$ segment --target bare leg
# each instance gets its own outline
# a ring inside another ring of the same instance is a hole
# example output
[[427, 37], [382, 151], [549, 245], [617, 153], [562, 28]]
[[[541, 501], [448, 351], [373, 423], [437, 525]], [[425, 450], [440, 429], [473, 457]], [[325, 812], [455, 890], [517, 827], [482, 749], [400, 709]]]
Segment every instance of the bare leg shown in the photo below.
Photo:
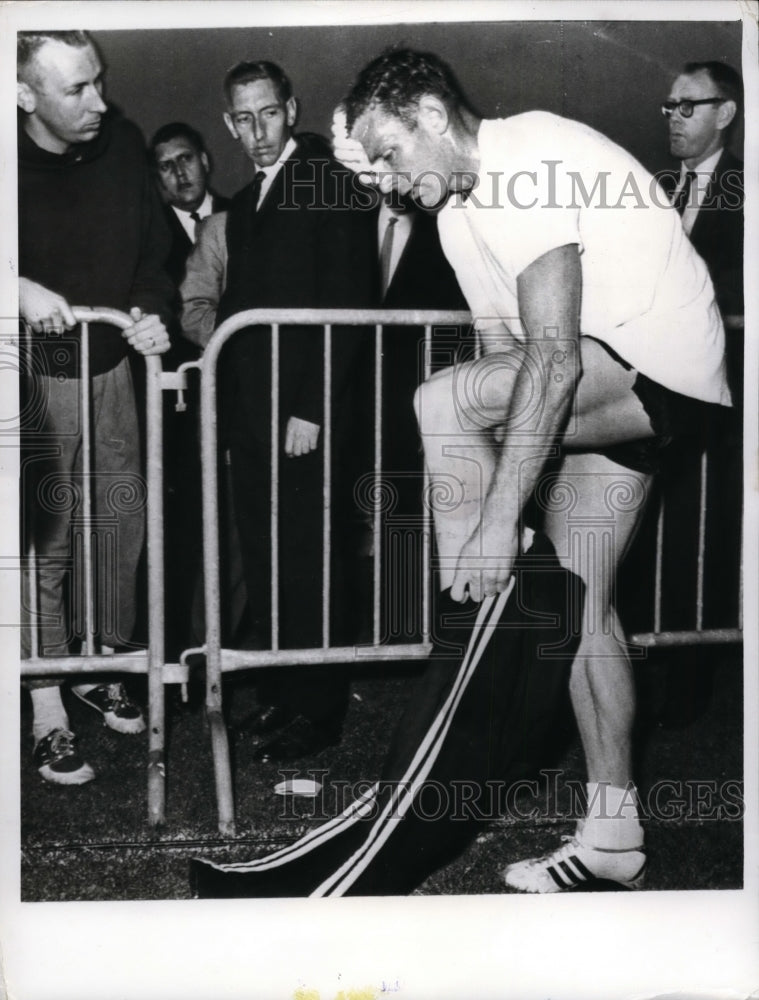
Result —
[[[525, 358], [521, 346], [514, 341], [502, 351], [440, 372], [419, 387], [414, 401], [430, 482], [430, 493], [440, 565], [440, 583], [442, 590], [451, 585], [459, 552], [479, 522], [482, 504], [489, 488], [497, 456], [498, 440], [516, 430], [524, 437], [525, 460], [544, 461], [552, 452], [553, 444], [529, 435], [530, 425], [539, 411], [511, 414], [511, 423], [504, 423], [516, 375]], [[582, 375], [577, 390], [573, 412], [567, 425], [564, 443], [571, 448], [601, 447], [650, 435], [650, 422], [637, 396], [631, 390], [637, 373], [622, 368], [597, 341], [581, 338]], [[540, 385], [536, 385], [535, 399], [539, 398]]]
[[439, 372], [417, 389], [414, 402], [430, 483], [429, 496], [433, 512], [439, 562], [441, 590], [450, 587], [461, 548], [479, 523], [482, 505], [492, 478], [496, 456], [494, 428], [502, 423], [520, 360], [520, 352], [493, 355]]
[[585, 753], [589, 782], [606, 782], [623, 789], [631, 779], [631, 734], [634, 712], [634, 693], [630, 662], [624, 646], [624, 636], [613, 605], [615, 577], [645, 508], [651, 477], [627, 469], [598, 454], [566, 455], [561, 471], [549, 489], [541, 492], [546, 499], [546, 531], [554, 545], [561, 563], [581, 577], [586, 586], [581, 643], [571, 671], [570, 694]]

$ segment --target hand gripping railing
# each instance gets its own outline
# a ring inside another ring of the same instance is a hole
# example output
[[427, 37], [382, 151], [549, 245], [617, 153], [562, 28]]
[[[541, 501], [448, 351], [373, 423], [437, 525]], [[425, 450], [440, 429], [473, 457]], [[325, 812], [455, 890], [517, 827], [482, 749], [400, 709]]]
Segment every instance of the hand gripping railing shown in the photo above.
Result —
[[[329, 646], [329, 535], [332, 386], [331, 377], [332, 327], [374, 328], [376, 378], [375, 393], [375, 482], [378, 486], [381, 475], [381, 366], [383, 325], [423, 326], [428, 346], [433, 326], [470, 325], [470, 315], [465, 312], [442, 312], [399, 310], [279, 310], [250, 310], [231, 317], [218, 328], [206, 348], [202, 361], [201, 404], [205, 592], [206, 610], [206, 704], [212, 740], [220, 832], [228, 834], [234, 831], [234, 808], [227, 733], [222, 714], [221, 672], [277, 664], [299, 665], [321, 663], [367, 662], [371, 660], [406, 660], [428, 656], [430, 648], [429, 512], [424, 512], [423, 538], [425, 566], [422, 603], [423, 631], [422, 642], [382, 646], [379, 642], [379, 572], [376, 554], [374, 566], [374, 642], [368, 646]], [[271, 329], [272, 539], [273, 648], [264, 652], [221, 649], [218, 514], [216, 370], [221, 348], [239, 329], [254, 326]], [[324, 391], [323, 454], [324, 460], [323, 643], [320, 649], [279, 649], [277, 635], [277, 488], [279, 440], [279, 357], [280, 325], [312, 325], [324, 329]], [[379, 511], [375, 505], [373, 530], [376, 538], [379, 531]]]
[[[82, 509], [85, 601], [85, 656], [40, 657], [37, 633], [35, 562], [33, 552], [31, 558], [30, 615], [31, 619], [30, 658], [21, 661], [21, 675], [27, 677], [85, 674], [95, 672], [148, 673], [148, 817], [151, 825], [163, 823], [165, 813], [165, 762], [164, 653], [164, 583], [162, 485], [162, 365], [159, 356], [147, 355], [146, 361], [147, 410], [151, 417], [147, 422], [147, 495], [148, 611], [149, 647], [146, 654], [113, 655], [96, 655], [94, 645], [94, 601], [92, 571], [92, 483], [89, 475], [82, 476]], [[124, 330], [135, 323], [127, 314], [113, 309], [74, 307], [74, 315], [81, 328], [80, 369], [80, 409], [83, 469], [90, 470], [92, 458], [91, 389], [89, 374], [89, 323], [107, 323]]]
[[[424, 579], [422, 601], [422, 640], [417, 643], [380, 644], [379, 561], [375, 544], [372, 642], [366, 646], [330, 647], [326, 595], [324, 605], [325, 628], [321, 648], [279, 650], [275, 626], [272, 650], [250, 651], [221, 649], [218, 514], [216, 368], [221, 348], [237, 331], [253, 325], [271, 328], [273, 377], [279, 365], [279, 331], [282, 324], [312, 325], [325, 329], [325, 415], [323, 437], [325, 469], [329, 469], [331, 446], [330, 437], [332, 326], [375, 328], [375, 489], [381, 482], [382, 336], [385, 325], [423, 327], [428, 347], [433, 326], [469, 326], [469, 313], [374, 310], [253, 310], [233, 316], [218, 328], [200, 361], [181, 366], [178, 372], [164, 374], [159, 356], [147, 356], [147, 529], [149, 608], [149, 647], [146, 655], [98, 655], [94, 654], [91, 532], [84, 530], [86, 621], [85, 656], [40, 657], [35, 627], [31, 635], [31, 657], [21, 662], [22, 677], [86, 674], [103, 671], [132, 674], [147, 673], [149, 706], [148, 816], [151, 826], [163, 822], [165, 811], [165, 734], [164, 683], [187, 680], [184, 651], [182, 665], [164, 663], [164, 615], [162, 390], [178, 390], [181, 399], [187, 367], [201, 367], [201, 418], [203, 474], [203, 520], [206, 617], [206, 703], [212, 742], [220, 832], [230, 836], [234, 831], [234, 805], [227, 733], [222, 714], [222, 673], [259, 666], [411, 660], [427, 657], [430, 647], [430, 515], [423, 510]], [[674, 631], [662, 630], [662, 516], [660, 511], [656, 545], [653, 630], [629, 636], [630, 645], [663, 646], [741, 642], [741, 621], [736, 628], [703, 629], [704, 554], [706, 515], [706, 456], [702, 456], [698, 525], [698, 556], [695, 629]], [[110, 309], [75, 308], [74, 315], [82, 327], [82, 373], [89, 371], [87, 326], [93, 322], [110, 323], [124, 330], [134, 322], [126, 314]], [[81, 416], [83, 455], [91, 454], [90, 385], [88, 377], [81, 377]], [[277, 471], [279, 397], [277, 378], [272, 378], [272, 439], [274, 458], [273, 478]], [[85, 529], [92, 520], [91, 482], [83, 476], [82, 510]], [[328, 520], [330, 488], [325, 476], [325, 552], [329, 547]], [[379, 535], [381, 514], [376, 504], [372, 523], [375, 543]], [[329, 591], [329, 560], [324, 559], [324, 595]], [[37, 616], [31, 588], [30, 610], [33, 626]], [[424, 376], [430, 376], [428, 351]]]

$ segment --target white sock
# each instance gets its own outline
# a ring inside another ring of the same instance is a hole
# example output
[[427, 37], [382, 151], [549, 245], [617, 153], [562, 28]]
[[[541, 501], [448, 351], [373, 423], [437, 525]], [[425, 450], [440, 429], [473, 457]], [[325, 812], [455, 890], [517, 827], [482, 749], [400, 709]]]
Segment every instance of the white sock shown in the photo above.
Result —
[[643, 845], [643, 831], [639, 820], [636, 788], [631, 783], [624, 788], [610, 785], [604, 782], [588, 782], [586, 786], [588, 806], [586, 816], [578, 825], [578, 834], [583, 842], [591, 846], [611, 850], [623, 850], [639, 848]]
[[61, 689], [59, 685], [30, 689], [33, 712], [33, 736], [35, 744], [56, 728], [69, 729], [68, 717], [61, 698]]

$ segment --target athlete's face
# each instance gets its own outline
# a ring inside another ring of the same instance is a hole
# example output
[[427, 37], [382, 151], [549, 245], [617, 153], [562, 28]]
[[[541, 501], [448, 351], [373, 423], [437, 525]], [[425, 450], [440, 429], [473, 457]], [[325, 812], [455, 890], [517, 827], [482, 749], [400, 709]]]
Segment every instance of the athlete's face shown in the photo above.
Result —
[[230, 108], [224, 117], [231, 134], [240, 141], [246, 153], [258, 167], [267, 167], [276, 163], [289, 139], [296, 117], [296, 105], [293, 97], [283, 103], [273, 81], [265, 78], [232, 87]]
[[27, 114], [26, 131], [40, 147], [55, 153], [65, 153], [73, 144], [91, 141], [98, 133], [106, 106], [103, 98], [103, 67], [92, 45], [74, 46], [56, 41], [46, 41], [36, 53], [22, 80], [18, 85], [18, 104]]
[[372, 167], [380, 176], [380, 188], [384, 194], [394, 188], [402, 195], [409, 195], [423, 207], [432, 208], [444, 201], [452, 188], [452, 165], [449, 146], [440, 127], [440, 122], [426, 114], [417, 113], [413, 128], [397, 117], [386, 112], [379, 106], [365, 112], [354, 124], [350, 137], [361, 143]]
[[208, 158], [204, 152], [199, 152], [188, 138], [176, 137], [158, 145], [155, 150], [155, 162], [162, 190], [168, 202], [175, 207], [191, 212], [197, 209], [205, 198], [209, 166]]

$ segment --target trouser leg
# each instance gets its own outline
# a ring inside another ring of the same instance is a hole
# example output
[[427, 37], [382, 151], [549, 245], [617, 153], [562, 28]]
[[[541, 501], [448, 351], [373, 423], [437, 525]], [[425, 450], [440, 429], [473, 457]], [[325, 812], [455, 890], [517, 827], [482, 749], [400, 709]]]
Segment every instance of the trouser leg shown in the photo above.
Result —
[[[323, 456], [320, 449], [308, 455], [290, 459], [282, 455], [277, 481], [279, 522], [278, 539], [279, 573], [277, 592], [279, 600], [279, 648], [321, 648], [323, 639]], [[268, 447], [233, 440], [231, 454], [234, 497], [251, 622], [266, 648], [270, 645], [273, 586], [271, 568], [271, 469]], [[275, 668], [265, 672], [258, 685], [259, 698], [266, 703], [279, 705], [314, 720], [336, 725], [347, 705], [347, 682], [342, 670], [329, 666]], [[342, 559], [331, 560], [330, 645], [336, 645], [346, 633], [342, 624], [345, 587]]]
[[409, 892], [441, 865], [453, 860], [485, 822], [504, 814], [515, 791], [515, 784], [539, 766], [562, 699], [578, 636], [572, 632], [571, 613], [582, 596], [578, 579], [560, 569], [547, 540], [536, 538], [535, 552], [522, 558], [516, 568], [514, 590], [476, 605], [454, 603], [447, 593], [440, 594], [441, 640], [397, 728], [379, 782], [355, 806], [276, 854], [247, 863], [227, 865], [196, 864], [197, 889], [201, 896], [387, 895]]
[[[35, 566], [29, 568], [24, 589], [25, 618], [29, 616], [32, 586], [36, 588], [37, 617], [30, 627], [37, 628], [39, 655], [56, 656], [67, 655], [76, 630], [73, 596], [76, 590], [73, 521], [81, 507], [81, 481], [76, 472], [81, 444], [80, 383], [75, 379], [64, 381], [42, 375], [35, 377], [35, 388], [40, 407], [34, 430], [26, 432], [21, 485], [23, 525], [22, 530], [27, 546], [34, 545]], [[25, 627], [22, 631], [22, 657], [31, 656], [31, 635]], [[45, 678], [28, 681], [30, 686], [45, 686], [60, 682]]]
[[93, 377], [94, 481], [94, 503], [95, 519], [98, 635], [102, 644], [114, 647], [122, 646], [131, 640], [136, 616], [136, 581], [138, 564], [144, 541], [147, 489], [141, 466], [139, 431], [129, 362], [125, 358], [112, 371]]

